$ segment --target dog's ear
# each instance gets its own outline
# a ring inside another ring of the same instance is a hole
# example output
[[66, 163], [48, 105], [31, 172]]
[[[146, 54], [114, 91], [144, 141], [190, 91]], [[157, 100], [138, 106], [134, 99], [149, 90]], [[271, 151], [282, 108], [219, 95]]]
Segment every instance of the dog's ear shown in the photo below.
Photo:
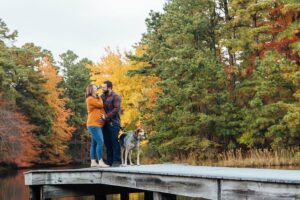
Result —
[[137, 130], [136, 128], [135, 134], [138, 135], [138, 134], [141, 130], [139, 127]]

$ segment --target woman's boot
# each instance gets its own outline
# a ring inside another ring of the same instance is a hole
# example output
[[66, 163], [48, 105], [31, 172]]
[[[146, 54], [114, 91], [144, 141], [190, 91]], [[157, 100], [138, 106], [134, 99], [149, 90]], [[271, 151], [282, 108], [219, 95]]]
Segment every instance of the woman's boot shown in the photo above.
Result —
[[97, 167], [98, 165], [96, 161], [97, 160], [91, 160], [91, 167]]
[[105, 164], [103, 160], [104, 159], [102, 159], [98, 161], [98, 167], [110, 167], [110, 166]]

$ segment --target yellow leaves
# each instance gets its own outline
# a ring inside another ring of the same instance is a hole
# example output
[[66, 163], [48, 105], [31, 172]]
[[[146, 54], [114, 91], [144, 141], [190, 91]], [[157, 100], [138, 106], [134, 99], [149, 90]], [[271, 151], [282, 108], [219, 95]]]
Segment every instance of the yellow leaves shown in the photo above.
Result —
[[[107, 48], [105, 56], [103, 56], [98, 64], [90, 65], [88, 67], [91, 71], [91, 80], [95, 85], [100, 85], [106, 80], [112, 81], [113, 85], [113, 90], [117, 93], [122, 96], [122, 105], [123, 115], [121, 116], [122, 124], [129, 126], [128, 128], [132, 129], [142, 125], [140, 125], [140, 102], [148, 96], [151, 97], [148, 99], [154, 99], [156, 90], [149, 88], [149, 83], [151, 86], [155, 85], [155, 77], [145, 77], [137, 75], [131, 77], [127, 76], [127, 71], [138, 69], [146, 64], [144, 62], [136, 63], [126, 60], [118, 51], [114, 53], [111, 49]], [[138, 55], [142, 55], [142, 49], [137, 47], [136, 54]]]
[[297, 89], [295, 93], [293, 94], [294, 98], [296, 98], [299, 102], [300, 100], [300, 89]]

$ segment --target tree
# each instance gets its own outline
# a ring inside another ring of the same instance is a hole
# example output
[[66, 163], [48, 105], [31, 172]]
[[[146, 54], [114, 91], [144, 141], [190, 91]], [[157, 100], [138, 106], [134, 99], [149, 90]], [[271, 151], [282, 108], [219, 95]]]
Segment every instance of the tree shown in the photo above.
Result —
[[[124, 115], [122, 117], [122, 121], [123, 125], [125, 124], [132, 123], [129, 127], [135, 127], [135, 125], [139, 119], [137, 108], [138, 101], [140, 98], [140, 93], [137, 92], [136, 87], [139, 87], [137, 83], [136, 83], [136, 79], [130, 81], [126, 74], [128, 70], [128, 66], [126, 64], [122, 59], [121, 55], [118, 51], [114, 52], [110, 49], [106, 47], [106, 55], [103, 56], [98, 64], [94, 65], [90, 65], [89, 68], [91, 71], [91, 81], [95, 84], [100, 86], [106, 80], [112, 81], [114, 91], [121, 95], [122, 99], [122, 111]], [[134, 99], [129, 99], [134, 92], [135, 95]], [[134, 81], [136, 85], [132, 85]]]
[[213, 153], [220, 144], [219, 141], [218, 124], [220, 120], [220, 106], [226, 101], [227, 95], [223, 91], [226, 79], [222, 66], [218, 59], [216, 46], [218, 38], [214, 31], [217, 25], [216, 19], [217, 15], [215, 11], [216, 7], [213, 1], [203, 1], [175, 0], [170, 2], [164, 7], [165, 13], [158, 15], [151, 13], [150, 17], [147, 21], [148, 31], [144, 36], [140, 44], [146, 47], [144, 55], [132, 59], [142, 61], [149, 64], [136, 72], [140, 74], [153, 74], [159, 78], [158, 85], [162, 91], [157, 96], [155, 107], [153, 109], [153, 120], [156, 133], [150, 138], [149, 142], [150, 152], [154, 153], [158, 153], [162, 160], [168, 160], [188, 156], [191, 152], [196, 153], [199, 157], [205, 155], [201, 152]]
[[86, 125], [87, 113], [84, 93], [87, 86], [90, 82], [90, 71], [86, 66], [93, 63], [85, 58], [78, 61], [78, 56], [70, 50], [60, 55], [60, 65], [62, 69], [64, 75], [64, 79], [61, 85], [62, 88], [64, 88], [64, 95], [67, 99], [66, 104], [66, 108], [70, 109], [72, 112], [68, 120], [68, 124], [74, 128], [74, 129], [69, 147], [70, 147], [70, 153], [74, 162], [83, 162], [88, 159], [89, 151], [89, 135], [86, 129]]
[[64, 89], [58, 87], [63, 78], [59, 76], [57, 70], [50, 61], [48, 57], [44, 57], [40, 65], [40, 71], [47, 81], [44, 83], [43, 87], [46, 89], [48, 93], [45, 97], [47, 103], [52, 109], [54, 113], [53, 119], [51, 125], [51, 132], [46, 136], [46, 140], [42, 147], [42, 151], [43, 159], [41, 162], [45, 164], [64, 164], [68, 163], [70, 159], [67, 153], [68, 147], [68, 143], [72, 135], [73, 129], [67, 122], [71, 114], [72, 114], [70, 110], [65, 108], [65, 106], [67, 99], [62, 97]]
[[35, 126], [30, 124], [28, 118], [23, 115], [9, 99], [5, 98], [3, 94], [1, 94], [0, 99], [0, 159], [0, 163], [13, 164], [19, 167], [26, 167], [30, 166], [37, 160], [40, 150], [39, 143], [33, 133]]
[[[28, 43], [19, 48], [14, 46], [9, 47], [6, 43], [13, 42], [17, 35], [16, 31], [11, 33], [2, 20], [0, 22], [0, 49], [1, 47], [0, 56], [0, 86], [2, 95], [12, 104], [18, 107], [10, 112], [20, 112], [23, 114], [18, 114], [20, 122], [24, 121], [24, 127], [28, 127], [28, 130], [32, 131], [31, 135], [33, 140], [36, 140], [39, 145], [45, 136], [50, 132], [51, 126], [52, 111], [46, 102], [44, 96], [47, 93], [41, 84], [45, 83], [45, 80], [38, 70], [38, 65], [42, 56], [47, 54], [50, 58], [51, 56], [48, 51], [43, 50], [31, 43]], [[39, 157], [34, 157], [37, 159], [31, 162], [34, 163], [40, 163]], [[37, 155], [40, 151], [38, 146], [34, 145]], [[26, 120], [24, 119], [23, 115], [25, 115]], [[30, 152], [30, 147], [27, 148]], [[25, 152], [27, 150], [21, 150]]]

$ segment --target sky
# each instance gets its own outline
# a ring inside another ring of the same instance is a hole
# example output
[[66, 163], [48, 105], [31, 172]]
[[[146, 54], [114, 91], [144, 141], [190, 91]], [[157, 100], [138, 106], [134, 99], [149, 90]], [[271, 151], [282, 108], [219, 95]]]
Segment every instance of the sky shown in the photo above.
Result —
[[105, 54], [104, 48], [109, 46], [113, 49], [120, 49], [120, 51], [131, 50], [133, 45], [140, 41], [142, 35], [146, 30], [145, 19], [148, 17], [150, 10], [162, 12], [166, 0], [0, 0], [0, 16], [7, 25], [9, 29], [18, 31], [18, 37], [15, 45], [20, 46], [27, 42], [32, 42], [39, 46], [52, 52], [57, 61], [58, 55], [72, 49], [80, 58], [86, 57], [95, 62], [99, 62], [101, 57]]

